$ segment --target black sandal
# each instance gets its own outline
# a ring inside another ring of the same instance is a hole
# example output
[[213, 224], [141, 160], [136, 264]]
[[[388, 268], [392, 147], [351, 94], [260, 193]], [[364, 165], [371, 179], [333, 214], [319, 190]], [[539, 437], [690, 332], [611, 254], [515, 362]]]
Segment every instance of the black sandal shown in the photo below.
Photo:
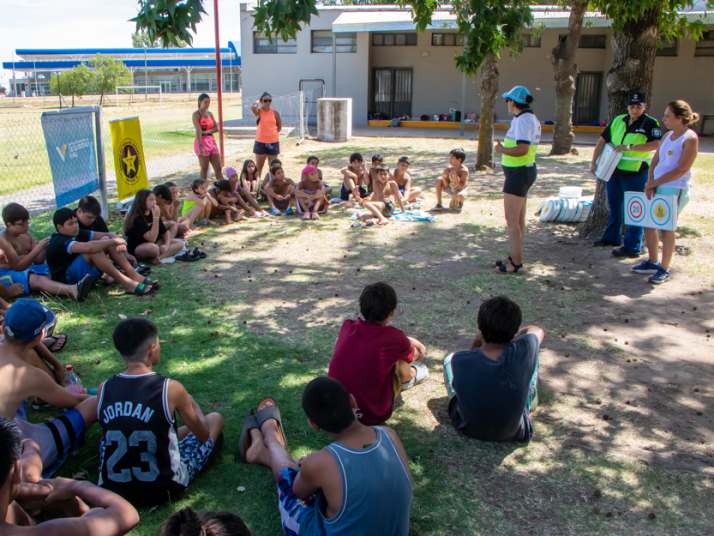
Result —
[[60, 333], [56, 335], [50, 335], [45, 337], [42, 342], [51, 352], [56, 353], [61, 351], [66, 345], [68, 341], [68, 335]]
[[242, 462], [247, 463], [246, 454], [252, 443], [250, 431], [254, 429], [259, 429], [259, 424], [252, 409], [245, 417], [242, 427], [239, 440], [239, 455]]
[[515, 264], [511, 258], [512, 257], [508, 257], [508, 262], [513, 268], [513, 270], [509, 272], [506, 263], [501, 262], [501, 263], [497, 265], [500, 273], [513, 274], [517, 273], [523, 267], [523, 263], [519, 264]]
[[271, 405], [266, 406], [260, 410], [258, 410], [255, 416], [259, 429], [262, 429], [262, 425], [269, 420], [275, 420], [277, 425], [278, 430], [282, 437], [284, 446], [287, 447], [287, 439], [284, 430], [280, 412], [276, 402], [272, 397], [268, 397], [260, 401], [259, 406], [268, 400], [272, 401]]

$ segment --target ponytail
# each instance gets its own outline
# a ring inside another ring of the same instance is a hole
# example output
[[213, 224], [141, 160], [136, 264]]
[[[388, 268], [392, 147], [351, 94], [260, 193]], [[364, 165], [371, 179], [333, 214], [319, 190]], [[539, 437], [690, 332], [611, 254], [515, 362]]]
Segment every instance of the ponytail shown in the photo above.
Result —
[[685, 100], [678, 99], [668, 103], [667, 106], [676, 117], [682, 121], [684, 125], [692, 125], [698, 122], [700, 118], [700, 115], [692, 110], [691, 106]]

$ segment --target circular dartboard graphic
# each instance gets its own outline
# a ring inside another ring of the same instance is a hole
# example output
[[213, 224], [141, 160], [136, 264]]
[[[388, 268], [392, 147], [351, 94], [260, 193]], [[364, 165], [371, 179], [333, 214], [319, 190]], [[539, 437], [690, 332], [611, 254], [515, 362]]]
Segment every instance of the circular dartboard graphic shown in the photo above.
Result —
[[666, 226], [671, 223], [672, 217], [672, 210], [670, 204], [666, 199], [661, 198], [657, 198], [652, 201], [650, 209], [650, 216], [653, 222], [659, 226]]
[[645, 207], [643, 201], [639, 198], [635, 197], [630, 199], [627, 207], [627, 211], [628, 215], [633, 222], [637, 223], [642, 221], [645, 217]]

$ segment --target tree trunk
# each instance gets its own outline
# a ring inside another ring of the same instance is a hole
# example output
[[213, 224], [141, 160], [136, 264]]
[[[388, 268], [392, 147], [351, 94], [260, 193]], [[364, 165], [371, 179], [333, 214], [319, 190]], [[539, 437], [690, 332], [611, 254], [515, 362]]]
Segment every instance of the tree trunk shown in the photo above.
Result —
[[574, 137], [574, 133], [572, 128], [573, 106], [578, 68], [575, 60], [581, 34], [584, 17], [588, 4], [588, 0], [573, 0], [571, 4], [568, 26], [568, 31], [552, 51], [551, 60], [554, 71], [556, 103], [555, 123], [551, 155], [560, 155], [570, 153]]
[[[613, 35], [613, 62], [608, 72], [606, 82], [608, 93], [608, 112], [610, 118], [626, 112], [629, 93], [633, 91], [644, 91], [648, 103], [652, 101], [652, 85], [658, 33], [658, 22], [661, 8], [655, 8], [646, 12], [641, 19], [625, 24], [621, 31], [615, 31]], [[608, 212], [605, 182], [598, 180], [592, 209], [580, 232], [581, 236], [589, 238], [598, 237], [606, 226]]]
[[499, 83], [499, 74], [496, 55], [490, 54], [485, 59], [480, 68], [480, 105], [479, 134], [477, 156], [476, 169], [483, 169], [487, 167], [494, 168], [493, 155], [493, 138], [494, 116], [495, 104], [497, 96]]

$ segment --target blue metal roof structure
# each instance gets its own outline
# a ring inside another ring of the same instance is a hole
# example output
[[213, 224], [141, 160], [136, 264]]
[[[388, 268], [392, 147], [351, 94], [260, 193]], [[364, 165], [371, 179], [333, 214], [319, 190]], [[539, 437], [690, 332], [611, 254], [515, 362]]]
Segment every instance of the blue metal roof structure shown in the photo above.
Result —
[[[87, 48], [65, 49], [16, 49], [16, 54], [21, 57], [26, 58], [19, 61], [2, 63], [2, 68], [9, 70], [27, 71], [34, 70], [38, 71], [70, 69], [78, 65], [90, 63], [92, 58], [77, 59], [77, 56], [93, 56], [99, 54], [117, 56], [145, 56], [145, 58], [118, 58], [128, 67], [153, 67], [157, 68], [196, 67], [211, 67], [215, 65], [214, 57], [199, 58], [179, 56], [212, 55], [216, 53], [214, 48], [187, 48]], [[236, 44], [229, 42], [227, 47], [220, 48], [221, 58], [221, 65], [226, 66], [241, 66], [241, 60]], [[58, 56], [52, 59], [25, 59], [29, 56]], [[167, 54], [175, 57], [166, 58]], [[64, 59], [60, 56], [69, 56]]]

